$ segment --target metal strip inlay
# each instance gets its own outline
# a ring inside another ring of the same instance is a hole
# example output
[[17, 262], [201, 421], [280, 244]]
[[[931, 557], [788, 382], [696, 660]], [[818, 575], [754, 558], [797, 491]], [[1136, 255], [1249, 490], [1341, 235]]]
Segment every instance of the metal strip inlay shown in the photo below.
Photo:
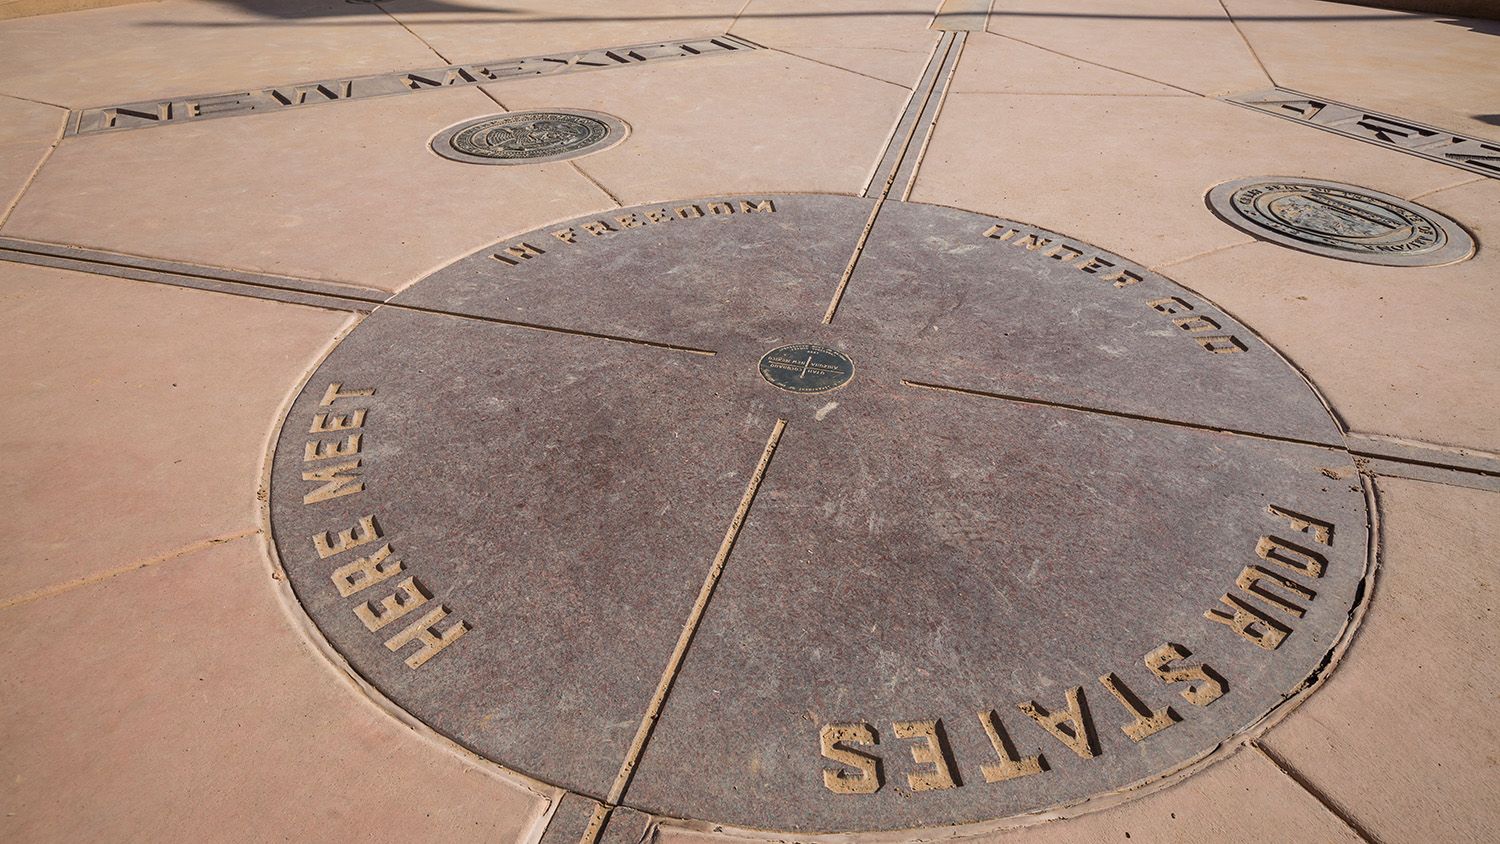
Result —
[[1500, 144], [1377, 112], [1357, 106], [1320, 98], [1290, 89], [1280, 87], [1257, 92], [1221, 97], [1224, 101], [1409, 154], [1493, 178], [1500, 178]]
[[735, 36], [725, 35], [704, 38], [471, 63], [366, 76], [337, 78], [267, 87], [248, 91], [174, 97], [71, 111], [66, 135], [83, 135], [277, 111], [282, 109], [448, 88], [486, 84], [505, 80], [611, 68], [642, 63], [761, 49], [760, 45]]

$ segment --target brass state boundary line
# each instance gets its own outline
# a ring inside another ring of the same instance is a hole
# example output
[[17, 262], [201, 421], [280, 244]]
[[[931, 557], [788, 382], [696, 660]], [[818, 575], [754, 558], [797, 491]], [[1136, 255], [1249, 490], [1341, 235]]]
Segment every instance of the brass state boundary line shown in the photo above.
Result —
[[392, 302], [396, 295], [382, 290], [282, 276], [276, 276], [111, 253], [54, 244], [0, 237], [0, 261], [30, 264], [125, 279], [325, 309], [367, 313], [384, 308], [476, 321], [535, 331], [582, 337], [706, 356], [717, 354], [712, 350], [633, 337], [615, 335]]
[[669, 658], [605, 801], [597, 805], [578, 844], [595, 844], [604, 824], [614, 807], [618, 805], [633, 776], [641, 755], [657, 722], [688, 649], [714, 591], [786, 426], [786, 419], [778, 419], [764, 447], [757, 465], [748, 482], [673, 650]]
[[1380, 147], [1475, 173], [1490, 179], [1500, 179], [1500, 143], [1473, 135], [1464, 134], [1356, 105], [1326, 98], [1278, 85], [1272, 89], [1217, 97], [1221, 101]]
[[1296, 438], [1231, 429], [1205, 424], [1161, 418], [1147, 415], [1014, 395], [903, 379], [899, 382], [905, 387], [999, 400], [1017, 404], [1060, 409], [1092, 415], [1146, 422], [1167, 426], [1243, 437], [1255, 439], [1337, 451], [1349, 451], [1346, 446]]
[[1500, 491], [1500, 461], [1486, 454], [1453, 455], [1444, 453], [1449, 448], [1427, 443], [1385, 444], [1377, 437], [1345, 431], [1344, 446], [1270, 434], [1259, 433], [1074, 404], [904, 379], [899, 383], [908, 387], [1005, 401], [1018, 404], [1061, 409], [1109, 418], [1118, 418], [1180, 428], [1308, 447], [1346, 451], [1361, 469], [1377, 475], [1412, 479], [1482, 490]]
[[[822, 319], [823, 324], [831, 324], [881, 209], [902, 174], [906, 172], [911, 180], [915, 178], [914, 151], [918, 154], [925, 149], [927, 139], [935, 126], [966, 32], [944, 32], [935, 46], [918, 86], [914, 89], [885, 149], [869, 184], [862, 195], [867, 196], [879, 185], [874, 206], [861, 232]], [[908, 184], [902, 198], [911, 192]]]

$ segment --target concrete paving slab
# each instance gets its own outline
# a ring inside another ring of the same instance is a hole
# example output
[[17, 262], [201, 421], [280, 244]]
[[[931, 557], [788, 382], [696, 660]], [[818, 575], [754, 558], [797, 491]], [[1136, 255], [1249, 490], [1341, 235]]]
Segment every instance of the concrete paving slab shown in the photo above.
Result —
[[[1383, 548], [1376, 599], [1342, 664], [1323, 690], [1267, 736], [1266, 746], [1379, 840], [1463, 841], [1484, 839], [1500, 820], [1500, 809], [1490, 797], [1500, 785], [1493, 749], [1499, 744], [1500, 686], [1490, 668], [1500, 647], [1497, 634], [1494, 560], [1500, 557], [1500, 494], [1406, 480], [1380, 479]], [[1463, 730], [1425, 716], [1434, 700], [1454, 701], [1465, 709]], [[1350, 776], [1350, 771], [1379, 771], [1379, 776]]]
[[1227, 0], [1224, 4], [1278, 85], [1401, 115], [1456, 132], [1500, 140], [1500, 131], [1493, 120], [1485, 121], [1485, 104], [1500, 102], [1500, 80], [1492, 73], [1500, 25], [1493, 21], [1457, 20], [1449, 16], [1428, 16], [1392, 11], [1350, 8], [1348, 4], [1310, 0]]
[[0, 112], [5, 118], [0, 124], [0, 145], [31, 143], [44, 139], [51, 141], [60, 136], [63, 110], [59, 107], [9, 96], [0, 95]]
[[[72, 137], [62, 143], [0, 232], [12, 236], [246, 270], [395, 290], [466, 250], [540, 219], [558, 219], [615, 204], [566, 163], [530, 167], [483, 168], [441, 159], [427, 145], [432, 136], [456, 122], [498, 112], [496, 104], [477, 89], [467, 88], [413, 96], [349, 101], [300, 112], [283, 112], [105, 135]], [[165, 189], [168, 201], [144, 204], [141, 197], [160, 196]]]
[[402, 0], [382, 8], [436, 51], [454, 62], [476, 61], [511, 55], [519, 56], [725, 33], [747, 0], [634, 0], [630, 3], [602, 5], [584, 0]]
[[821, 47], [797, 46], [771, 48], [779, 51], [889, 82], [910, 89], [917, 83], [929, 59], [925, 52], [863, 47]]
[[942, 0], [829, 0], [812, 5], [791, 0], [752, 0], [736, 18], [731, 32], [770, 47], [830, 46], [874, 48], [926, 53], [936, 43], [939, 33], [929, 28]]
[[432, 51], [371, 4], [347, 4], [336, 0], [227, 0], [220, 2], [164, 1], [7, 21], [0, 31], [0, 92], [73, 107], [94, 106], [159, 97], [231, 90], [346, 75], [436, 64]]
[[57, 107], [0, 95], [0, 221], [2, 221], [51, 149], [61, 137], [66, 111]]
[[954, 76], [951, 92], [956, 93], [1083, 94], [1094, 96], [1193, 96], [1188, 91], [1155, 82], [1124, 72], [1066, 57], [1061, 54], [986, 32], [972, 34], [966, 41], [962, 60]]
[[1268, 77], [1218, 0], [1028, 0], [1000, 4], [990, 15], [989, 31], [1074, 57], [1209, 96], [1266, 86]]
[[[1259, 242], [1192, 259], [1166, 269], [1174, 279], [1214, 299], [1261, 330], [1265, 338], [1300, 364], [1352, 430], [1492, 451], [1500, 450], [1500, 422], [1490, 410], [1500, 398], [1500, 359], [1490, 342], [1500, 317], [1495, 252], [1482, 249], [1472, 260], [1446, 267], [1398, 268], [1351, 264]], [[1482, 243], [1500, 225], [1500, 183], [1484, 179], [1424, 196], [1418, 201], [1469, 223]]]
[[1247, 176], [1305, 176], [1342, 181], [1405, 197], [1466, 181], [1464, 172], [1303, 127], [1213, 100], [1160, 97], [1039, 97], [956, 93], [950, 96], [919, 173], [911, 199], [984, 211], [1065, 232], [1154, 268], [1251, 240], [1248, 236], [1224, 224], [1208, 211], [1203, 198], [1216, 184]]
[[7, 838], [14, 841], [83, 840], [100, 835], [127, 840], [296, 839], [317, 828], [328, 841], [404, 841], [442, 837], [521, 841], [539, 821], [551, 793], [514, 782], [399, 723], [371, 703], [320, 657], [288, 621], [259, 536], [251, 536], [41, 600], [0, 610], [1, 652], [9, 668], [6, 694], [0, 697], [0, 737], [7, 749], [0, 762], [7, 788], [0, 798]]
[[13, 551], [0, 602], [101, 571], [178, 550], [193, 543], [255, 528], [259, 505], [255, 497], [271, 426], [295, 381], [350, 322], [350, 315], [21, 264], [0, 263], [0, 284], [11, 326], [0, 339], [8, 365], [0, 376], [0, 441], [12, 467], [4, 482], [4, 532]]
[[[1329, 842], [1359, 842], [1363, 840], [1262, 756], [1253, 752], [1240, 752], [1185, 782], [1111, 810], [1060, 821], [1046, 822], [1009, 830], [956, 837], [947, 840], [978, 843], [997, 842], [1008, 844], [1071, 844], [1081, 841], [1143, 840], [1165, 844], [1192, 844], [1206, 839]], [[667, 822], [659, 828], [651, 844], [747, 844], [764, 838], [696, 830]]]
[[[577, 163], [626, 205], [659, 200], [688, 199], [735, 192], [797, 191], [856, 194], [863, 188], [910, 93], [902, 88], [767, 49], [716, 60], [637, 68], [629, 73], [583, 75], [484, 86], [511, 110], [561, 105], [608, 111], [631, 125], [630, 141]], [[734, 98], [721, 96], [728, 88], [737, 91]]]

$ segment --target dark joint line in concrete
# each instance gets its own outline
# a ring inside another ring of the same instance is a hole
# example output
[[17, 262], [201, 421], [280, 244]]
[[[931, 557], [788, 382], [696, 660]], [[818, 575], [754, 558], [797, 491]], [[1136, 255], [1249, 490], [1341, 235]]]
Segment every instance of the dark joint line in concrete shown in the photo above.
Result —
[[604, 69], [658, 61], [764, 49], [760, 44], [726, 34], [692, 39], [623, 46], [402, 71], [366, 76], [338, 78], [270, 86], [251, 90], [176, 97], [75, 110], [69, 113], [64, 136], [82, 135], [264, 113], [319, 104], [480, 85], [509, 80]]
[[1457, 133], [1357, 106], [1326, 99], [1284, 87], [1278, 87], [1267, 90], [1221, 97], [1223, 101], [1383, 147], [1472, 172], [1494, 179], [1500, 179], [1500, 144]]
[[605, 803], [596, 808], [579, 844], [596, 844], [600, 832], [614, 807], [618, 806], [629, 784], [678, 673], [738, 536], [786, 427], [786, 419], [777, 419], [734, 513], [684, 626], [611, 788]]
[[1341, 450], [1336, 446], [1304, 439], [1243, 431], [1202, 424], [1087, 406], [931, 383], [902, 379], [900, 383], [910, 388], [930, 390], [999, 400], [1026, 405], [1054, 408], [1100, 416], [1140, 421], [1187, 429], [1311, 447], [1327, 450]]

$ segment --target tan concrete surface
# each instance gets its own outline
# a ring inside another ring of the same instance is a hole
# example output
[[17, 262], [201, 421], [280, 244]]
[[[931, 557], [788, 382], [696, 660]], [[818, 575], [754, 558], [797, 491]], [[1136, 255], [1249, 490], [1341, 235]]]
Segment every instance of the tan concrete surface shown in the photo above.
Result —
[[892, 83], [910, 89], [917, 84], [929, 60], [929, 53], [925, 52], [863, 47], [825, 47], [790, 46], [773, 48], [782, 52]]
[[1314, 0], [1224, 0], [1227, 7], [1278, 85], [1435, 125], [1443, 129], [1500, 140], [1500, 74], [1494, 73], [1495, 42], [1500, 36], [1500, 23], [1458, 20], [1376, 10]]
[[1082, 59], [1210, 96], [1271, 87], [1271, 82], [1218, 0], [998, 0], [992, 11], [988, 30]]
[[1305, 176], [1351, 182], [1404, 197], [1466, 181], [1463, 171], [1263, 115], [1222, 102], [1192, 97], [1150, 97], [1036, 96], [955, 93], [949, 96], [910, 198], [1005, 216], [1063, 232], [1154, 267], [1251, 240], [1249, 236], [1219, 221], [1206, 207], [1203, 196], [1216, 184], [1250, 175]]
[[0, 479], [0, 532], [8, 549], [0, 605], [25, 593], [175, 551], [189, 544], [256, 528], [259, 508], [256, 496], [272, 422], [300, 378], [351, 319], [348, 314], [19, 264], [0, 263], [0, 300], [8, 328], [0, 333], [0, 396], [0, 450], [9, 468]]
[[[1010, 830], [941, 838], [966, 844], [1071, 844], [1075, 842], [1142, 841], [1154, 844], [1195, 844], [1205, 841], [1321, 842], [1358, 842], [1363, 840], [1258, 752], [1245, 749], [1181, 783], [1114, 808]], [[731, 844], [766, 840], [709, 833], [663, 824], [651, 844]]]
[[1500, 649], [1495, 562], [1500, 559], [1500, 494], [1399, 479], [1381, 479], [1383, 554], [1373, 604], [1342, 664], [1324, 687], [1267, 737], [1266, 745], [1381, 841], [1489, 841], [1500, 822], [1500, 758], [1500, 681], [1494, 669]]
[[1, 223], [50, 150], [60, 137], [67, 112], [57, 107], [0, 95], [0, 221]]
[[445, 64], [373, 5], [344, 3], [339, 0], [251, 0], [166, 0], [157, 2], [15, 20], [0, 28], [0, 92], [73, 107], [98, 106], [169, 96], [229, 92], [260, 86], [316, 80], [339, 74], [364, 74]]
[[793, 0], [750, 0], [735, 22], [731, 32], [767, 46], [787, 48], [836, 45], [843, 48], [861, 48], [929, 52], [940, 34], [928, 28], [942, 0], [827, 0], [814, 4]]
[[1500, 19], [1500, 10], [1489, 0], [1345, 0], [1355, 5], [1402, 10], [1420, 12], [1439, 15], [1464, 15], [1482, 18], [1489, 20]]
[[0, 232], [1, 234], [204, 264], [348, 283], [394, 290], [457, 257], [512, 232], [610, 207], [614, 202], [565, 163], [522, 167], [473, 166], [440, 158], [426, 146], [431, 136], [457, 122], [502, 111], [475, 87], [404, 96], [351, 101], [282, 112], [65, 139]]
[[6, 19], [56, 13], [150, 1], [148, 0], [0, 0], [0, 19]]
[[[1308, 374], [1352, 430], [1498, 452], [1500, 444], [1500, 354], [1493, 343], [1500, 320], [1500, 253], [1484, 248], [1471, 260], [1445, 267], [1417, 268], [1382, 267], [1339, 261], [1259, 242], [1229, 249], [1164, 268], [1166, 275], [1205, 295], [1252, 326]], [[1500, 234], [1500, 182], [1482, 179], [1421, 197], [1420, 202], [1473, 226], [1473, 234], [1484, 244]]]
[[14, 842], [106, 840], [166, 841], [301, 840], [353, 841], [520, 840], [536, 822], [548, 801], [406, 728], [370, 703], [320, 656], [288, 621], [258, 534], [40, 600], [0, 610], [0, 653], [8, 669], [0, 698], [0, 769], [4, 838]]
[[603, 4], [586, 0], [401, 0], [382, 7], [430, 46], [454, 63], [497, 59], [725, 34], [745, 0], [637, 0]]
[[[632, 137], [615, 148], [577, 160], [577, 164], [626, 204], [728, 193], [771, 191], [857, 193], [864, 188], [910, 92], [899, 87], [777, 52], [765, 51], [734, 57], [720, 57], [637, 68], [630, 72], [583, 74], [484, 86], [512, 110], [558, 105], [609, 111], [632, 125]], [[735, 90], [733, 98], [716, 93]]]
[[1081, 94], [1093, 96], [1137, 95], [1142, 96], [1193, 96], [1190, 92], [1155, 82], [1124, 72], [1068, 58], [1057, 53], [985, 32], [974, 32], [968, 38], [950, 90], [954, 93], [1062, 94]]

